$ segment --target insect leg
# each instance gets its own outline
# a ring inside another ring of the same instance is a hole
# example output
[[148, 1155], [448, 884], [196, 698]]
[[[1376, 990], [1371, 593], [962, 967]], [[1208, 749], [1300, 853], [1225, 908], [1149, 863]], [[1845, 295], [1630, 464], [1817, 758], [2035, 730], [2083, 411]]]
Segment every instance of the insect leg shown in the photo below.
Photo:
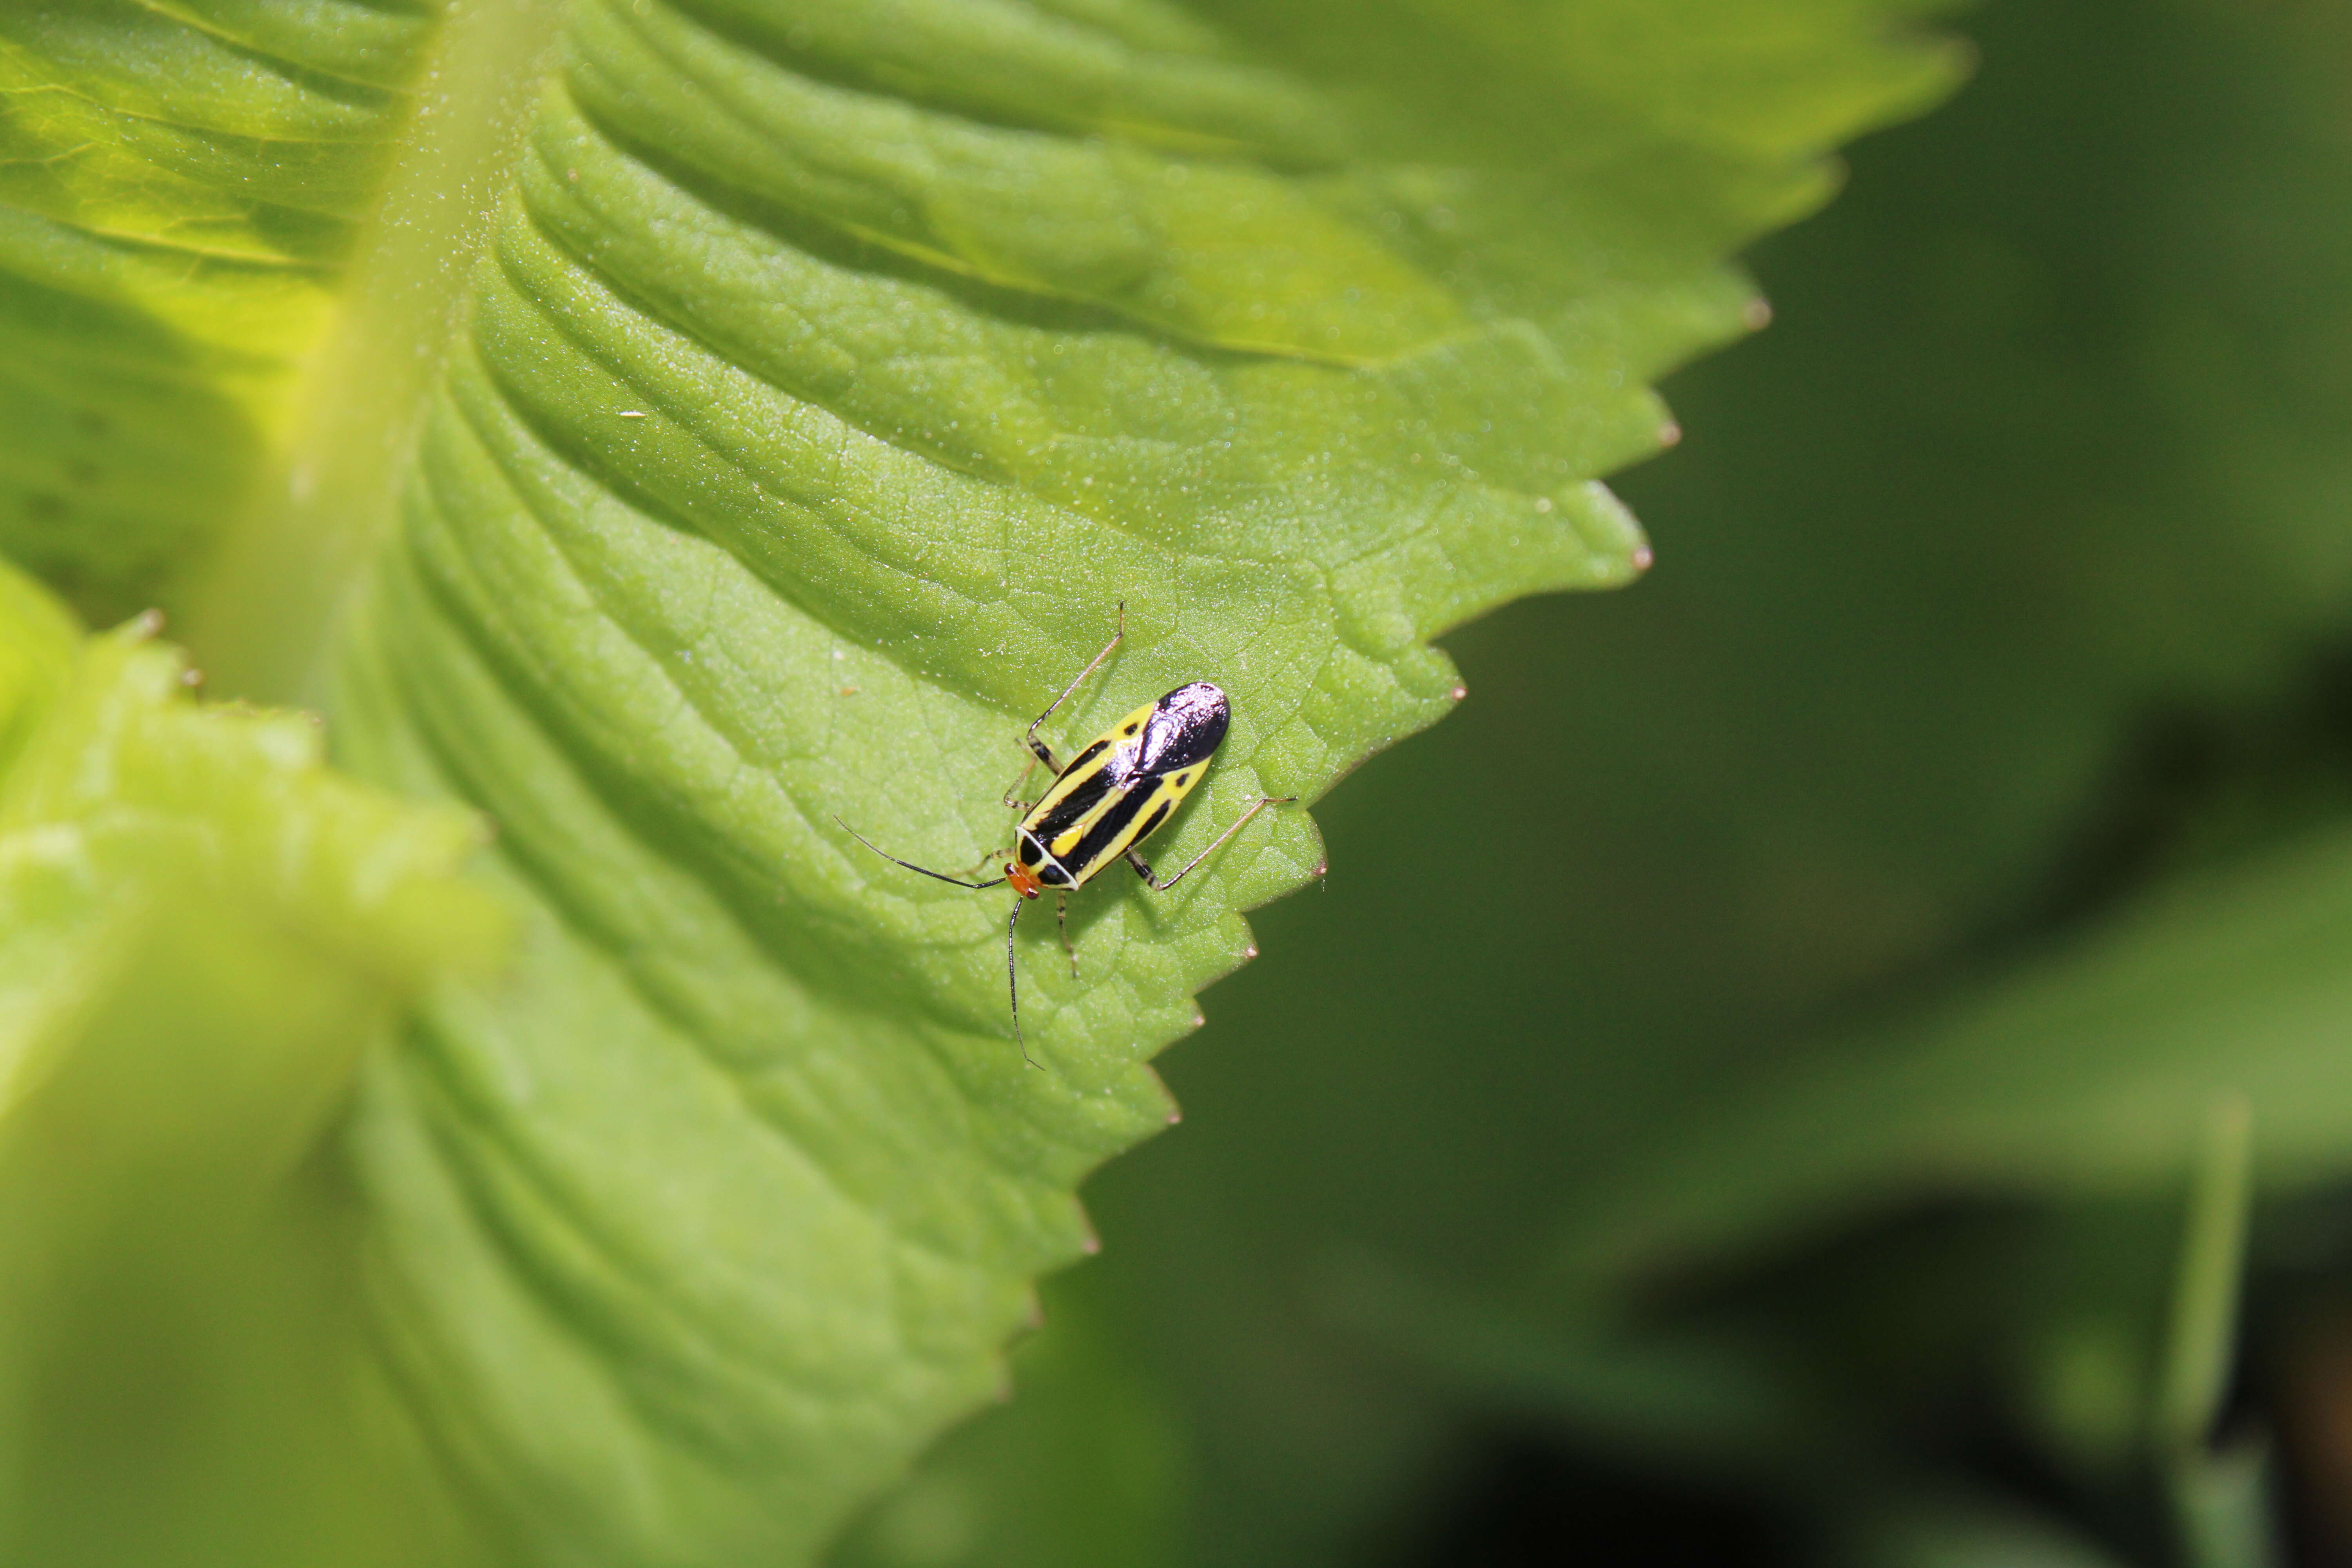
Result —
[[1008, 921], [1007, 950], [1008, 984], [1012, 1015], [1017, 1046], [1022, 1049], [1024, 1063], [1033, 1068], [1038, 1065], [1027, 1056], [1019, 1021], [1018, 1005], [1017, 973], [1014, 942], [1018, 921], [1026, 899], [1016, 898]]
[[1066, 915], [1068, 895], [1065, 892], [1059, 896], [1057, 914], [1061, 940], [1068, 957], [1072, 974], [1074, 980], [1078, 977], [1078, 966], [1067, 930]]
[[1033, 722], [1024, 738], [1025, 743], [1037, 760], [1042, 761], [1057, 775], [1063, 768], [1046, 746], [1036, 739], [1036, 731], [1045, 721], [1109, 656], [1124, 638], [1124, 603], [1118, 605], [1117, 626], [1113, 638]]
[[1002, 876], [986, 881], [973, 882], [916, 865], [887, 854], [866, 839], [835, 816], [833, 819], [860, 843], [880, 857], [909, 870], [957, 886], [977, 890], [999, 885], [1006, 879]]
[[1263, 797], [1176, 873], [1163, 879], [1158, 877], [1136, 851], [1130, 849], [1125, 857], [1143, 880], [1155, 890], [1165, 890], [1172, 887], [1250, 821], [1260, 811], [1269, 805], [1294, 803], [1298, 797]]
[[[1016, 792], [1023, 790], [1041, 757], [1034, 753], [1019, 780], [1003, 794], [1003, 804], [1006, 808], [1027, 813], [1031, 803], [1014, 798]], [[1045, 751], [1041, 758], [1058, 773], [1059, 770], [1049, 752]]]

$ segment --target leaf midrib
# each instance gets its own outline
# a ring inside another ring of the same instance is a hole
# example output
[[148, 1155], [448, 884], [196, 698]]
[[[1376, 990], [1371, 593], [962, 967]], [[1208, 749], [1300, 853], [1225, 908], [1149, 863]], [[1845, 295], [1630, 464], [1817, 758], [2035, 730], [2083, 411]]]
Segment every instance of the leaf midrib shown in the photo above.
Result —
[[402, 486], [446, 350], [469, 316], [474, 268], [509, 190], [570, 0], [480, 0], [448, 7], [409, 91], [413, 106], [398, 130], [378, 204], [356, 234], [334, 318], [286, 392], [291, 431], [251, 482], [219, 545], [182, 586], [184, 640], [196, 652], [215, 695], [324, 708], [339, 628], [396, 520]]

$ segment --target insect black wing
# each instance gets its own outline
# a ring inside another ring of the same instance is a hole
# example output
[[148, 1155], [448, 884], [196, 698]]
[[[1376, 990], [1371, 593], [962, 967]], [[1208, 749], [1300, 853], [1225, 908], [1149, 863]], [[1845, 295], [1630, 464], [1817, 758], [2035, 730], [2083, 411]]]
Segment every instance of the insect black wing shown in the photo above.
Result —
[[1145, 726], [1137, 760], [1137, 772], [1147, 776], [1161, 776], [1207, 761], [1219, 746], [1229, 728], [1230, 711], [1226, 697], [1219, 688], [1209, 682], [1195, 682], [1169, 692], [1156, 705]]

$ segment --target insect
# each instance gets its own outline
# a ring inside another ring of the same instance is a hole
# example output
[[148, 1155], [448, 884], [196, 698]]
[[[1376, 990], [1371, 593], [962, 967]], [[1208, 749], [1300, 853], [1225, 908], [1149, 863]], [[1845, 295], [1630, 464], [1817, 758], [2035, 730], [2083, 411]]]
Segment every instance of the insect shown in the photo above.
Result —
[[[1122, 858], [1154, 891], [1170, 889], [1268, 805], [1289, 804], [1297, 798], [1263, 796], [1181, 869], [1161, 879], [1138, 852], [1137, 847], [1164, 824], [1201, 781], [1228, 729], [1231, 710], [1223, 691], [1207, 681], [1192, 682], [1128, 713], [1064, 764], [1038, 737], [1038, 730], [1119, 645], [1124, 636], [1123, 603], [1114, 637], [1029, 726], [1024, 741], [1032, 760], [1003, 803], [1023, 814], [999, 877], [978, 882], [913, 864], [880, 849], [837, 816], [834, 819], [870, 851], [907, 869], [975, 891], [1008, 884], [1018, 894], [1007, 923], [1007, 972], [1014, 1037], [1022, 1046], [1014, 940], [1022, 910], [1049, 889], [1057, 892], [1060, 935], [1076, 977], [1077, 963], [1066, 932], [1067, 895]], [[1055, 776], [1034, 805], [1013, 799], [1041, 761]]]

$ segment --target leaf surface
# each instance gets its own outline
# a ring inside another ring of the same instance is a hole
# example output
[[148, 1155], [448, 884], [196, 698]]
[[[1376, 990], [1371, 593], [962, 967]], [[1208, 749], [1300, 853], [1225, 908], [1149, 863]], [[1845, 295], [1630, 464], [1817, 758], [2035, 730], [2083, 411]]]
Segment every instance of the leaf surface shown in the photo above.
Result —
[[[1087, 1170], [1171, 1115], [1143, 1060], [1196, 1020], [1191, 994], [1249, 951], [1237, 911], [1299, 884], [1320, 858], [1303, 813], [1270, 814], [1166, 898], [1107, 882], [1074, 900], [1075, 979], [1036, 917], [1018, 942], [1031, 1071], [1008, 1036], [1001, 894], [976, 898], [889, 868], [837, 828], [834, 814], [898, 855], [952, 871], [1004, 841], [1020, 729], [1103, 644], [1123, 601], [1128, 642], [1045, 731], [1066, 755], [1111, 715], [1196, 678], [1231, 692], [1235, 724], [1208, 783], [1152, 857], [1181, 865], [1262, 793], [1314, 797], [1367, 753], [1437, 718], [1458, 693], [1433, 635], [1516, 594], [1625, 582], [1647, 551], [1597, 476], [1656, 447], [1665, 422], [1645, 378], [1754, 321], [1752, 296], [1718, 259], [1744, 237], [1822, 199], [1823, 138], [1917, 104], [1950, 79], [1943, 52], [1886, 34], [1882, 11], [1827, 9], [1776, 37], [1804, 90], [1712, 90], [1762, 37], [1746, 9], [1722, 6], [1687, 35], [1626, 6], [1605, 33], [1527, 31], [1515, 14], [1070, 7], [584, 5], [577, 10], [410, 487], [403, 531], [354, 637], [341, 708], [349, 754], [374, 776], [474, 801], [501, 825], [502, 874], [532, 913], [516, 987], [435, 1009], [374, 1084], [362, 1141], [404, 1375], [441, 1447], [555, 1559], [709, 1563], [808, 1551], [935, 1430], [995, 1388], [1034, 1278], [1090, 1245], [1070, 1192]], [[1644, 89], [1584, 68], [1604, 40], [1646, 74]]]
[[[442, 994], [366, 1074], [353, 1139], [383, 1354], [421, 1432], [494, 1530], [541, 1562], [719, 1563], [803, 1558], [941, 1427], [995, 1391], [1035, 1277], [1090, 1245], [1072, 1194], [1082, 1174], [1171, 1115], [1144, 1059], [1197, 1021], [1192, 993], [1251, 951], [1238, 911], [1302, 883], [1321, 859], [1304, 810], [1269, 813], [1166, 898], [1106, 883], [1076, 900], [1074, 975], [1034, 912], [1018, 944], [1033, 1072], [1007, 1036], [1001, 894], [975, 900], [874, 859], [833, 822], [946, 870], [1003, 843], [1019, 729], [1102, 644], [1124, 602], [1128, 642], [1046, 731], [1066, 754], [1109, 716], [1192, 679], [1223, 685], [1236, 717], [1213, 773], [1152, 851], [1180, 866], [1263, 793], [1316, 797], [1364, 756], [1440, 717], [1461, 691], [1433, 636], [1517, 595], [1631, 581], [1648, 549], [1600, 477], [1675, 437], [1648, 380], [1764, 319], [1725, 256], [1826, 198], [1834, 140], [1928, 103], [1954, 79], [1951, 51], [1906, 31], [1917, 4], [1494, 5], [579, 0], [542, 77], [530, 5], [271, 12], [226, 0], [72, 7], [5, 36], [32, 95], [11, 213], [69, 241], [90, 317], [138, 340], [139, 426], [194, 446], [215, 477], [191, 488], [170, 455], [103, 449], [158, 484], [140, 523], [25, 534], [21, 549], [89, 597], [187, 593], [204, 647], [248, 690], [310, 690], [319, 641], [398, 454], [418, 434], [395, 532], [333, 655], [339, 754], [377, 781], [478, 806], [499, 829], [492, 877], [522, 915], [518, 966], [503, 982]], [[527, 88], [519, 142], [451, 82], [468, 66]], [[461, 289], [474, 174], [486, 159], [503, 179], [486, 256]], [[402, 401], [435, 362], [446, 295], [469, 316], [420, 413]], [[55, 341], [37, 363], [103, 362], [84, 342]]]
[[[0, 569], [0, 1553], [37, 1563], [278, 1561], [290, 1550], [332, 1563], [399, 1560], [298, 1542], [347, 1524], [367, 1471], [351, 1439], [354, 1393], [329, 1352], [339, 1289], [315, 1290], [297, 1261], [310, 1250], [347, 1262], [330, 1213], [290, 1214], [282, 1194], [346, 1100], [356, 1060], [430, 982], [493, 969], [506, 913], [456, 870], [479, 840], [468, 814], [395, 801], [327, 771], [320, 726], [307, 715], [199, 707], [187, 693], [184, 659], [143, 622], [87, 639], [47, 593]], [[257, 1432], [308, 1438], [254, 1462], [244, 1443]]]
[[409, 112], [407, 85], [432, 38], [434, 14], [423, 5], [334, 0], [298, 10], [224, 0], [156, 5], [95, 0], [70, 5], [11, 6], [0, 17], [0, 547], [106, 617], [142, 609], [227, 528], [300, 415], [302, 361], [330, 331], [341, 280]]

